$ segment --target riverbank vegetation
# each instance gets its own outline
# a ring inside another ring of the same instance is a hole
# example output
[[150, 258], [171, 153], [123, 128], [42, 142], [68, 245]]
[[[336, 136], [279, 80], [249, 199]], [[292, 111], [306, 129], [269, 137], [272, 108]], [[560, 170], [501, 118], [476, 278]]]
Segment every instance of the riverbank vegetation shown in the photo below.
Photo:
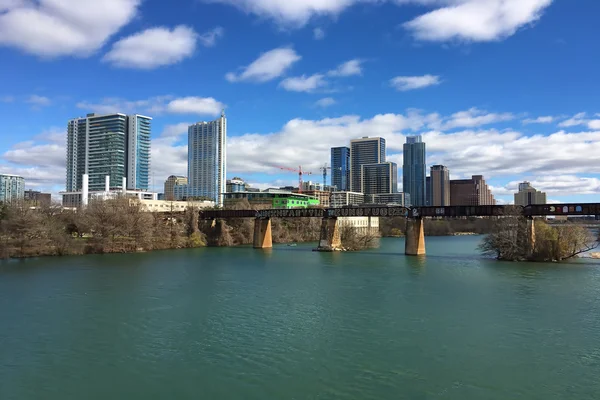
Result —
[[[487, 234], [491, 232], [493, 223], [489, 218], [474, 218], [438, 219], [424, 219], [424, 231], [426, 236], [449, 236], [465, 234]], [[391, 218], [380, 218], [380, 231], [382, 237], [400, 237], [405, 235], [406, 225], [406, 219], [403, 217], [393, 217]]]
[[198, 230], [198, 210], [190, 208], [184, 213], [151, 213], [144, 211], [140, 203], [123, 197], [104, 201], [91, 201], [86, 209], [75, 211], [66, 211], [57, 205], [46, 205], [34, 209], [19, 203], [15, 203], [0, 205], [0, 258], [19, 258], [52, 255], [70, 255], [132, 252], [206, 246], [206, 237]]
[[[599, 243], [599, 238], [593, 235], [591, 231], [582, 226], [571, 224], [553, 226], [541, 219], [529, 222], [523, 216], [514, 214], [496, 219], [493, 224], [491, 233], [484, 238], [480, 247], [483, 254], [494, 257], [500, 260], [513, 261], [538, 261], [543, 262], [560, 261], [579, 256], [583, 253], [588, 252], [598, 247]], [[533, 224], [533, 235], [531, 230]]]

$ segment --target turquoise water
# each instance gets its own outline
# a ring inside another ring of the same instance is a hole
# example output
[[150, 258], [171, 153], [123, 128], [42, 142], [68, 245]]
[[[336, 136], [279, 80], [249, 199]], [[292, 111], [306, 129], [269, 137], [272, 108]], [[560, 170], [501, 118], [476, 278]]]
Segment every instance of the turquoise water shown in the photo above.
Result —
[[362, 253], [311, 253], [312, 245], [278, 246], [269, 252], [243, 248], [183, 250], [131, 255], [116, 255], [12, 261], [0, 265], [0, 399], [453, 399], [600, 399], [600, 269], [597, 264], [560, 265], [504, 263], [482, 259], [476, 251], [478, 237], [427, 238], [427, 258], [404, 257], [402, 239], [384, 239], [380, 249]]

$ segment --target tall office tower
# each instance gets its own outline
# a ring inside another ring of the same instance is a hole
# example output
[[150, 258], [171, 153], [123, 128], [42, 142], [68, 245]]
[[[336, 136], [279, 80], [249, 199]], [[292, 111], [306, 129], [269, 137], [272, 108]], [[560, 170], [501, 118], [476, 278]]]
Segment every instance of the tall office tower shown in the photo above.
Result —
[[385, 162], [386, 158], [386, 144], [385, 139], [378, 137], [374, 138], [362, 137], [364, 138], [353, 140], [351, 141], [350, 152], [350, 188], [352, 192], [359, 192], [364, 193], [362, 186], [361, 166], [365, 164], [377, 164]]
[[173, 175], [168, 177], [164, 184], [164, 196], [165, 200], [170, 201], [180, 200], [175, 197], [175, 186], [187, 185], [188, 181], [187, 177]]
[[138, 115], [130, 115], [128, 118], [127, 159], [127, 189], [133, 190], [138, 189], [145, 190], [149, 190], [150, 174], [151, 119], [151, 118]]
[[19, 201], [24, 199], [24, 193], [25, 183], [24, 178], [19, 176], [6, 174], [0, 174], [0, 204], [5, 203], [9, 203], [15, 201]]
[[224, 111], [217, 120], [209, 122], [200, 122], [188, 127], [188, 197], [207, 197], [218, 206], [222, 206], [226, 189], [226, 141], [227, 123]]
[[335, 147], [331, 149], [331, 185], [336, 187], [336, 191], [348, 191], [350, 188], [350, 148], [346, 147]]
[[483, 205], [495, 205], [496, 202], [492, 193], [485, 181], [481, 175], [474, 175], [471, 179], [455, 180], [450, 180], [450, 198], [452, 206]]
[[446, 166], [440, 165], [435, 165], [431, 167], [430, 175], [431, 183], [431, 206], [440, 207], [450, 205], [450, 187], [449, 170]]
[[422, 142], [422, 137], [420, 136], [409, 136], [403, 147], [403, 191], [410, 194], [411, 201], [413, 206], [426, 206], [426, 147], [424, 142]]
[[363, 192], [366, 196], [380, 194], [384, 194], [397, 193], [397, 164], [392, 162], [383, 162], [385, 163], [371, 164], [363, 164], [361, 167], [361, 172], [362, 180], [361, 185]]
[[87, 174], [89, 178], [89, 191], [101, 191], [105, 189], [105, 177], [110, 176], [110, 188], [122, 188], [123, 178], [127, 178], [127, 189], [134, 190], [149, 190], [151, 117], [137, 115], [128, 115], [118, 113], [103, 115], [89, 114], [84, 118], [77, 118], [69, 121], [67, 129], [67, 158], [66, 191], [78, 191], [83, 189], [83, 175]]
[[529, 182], [525, 181], [525, 182], [519, 184], [519, 192], [514, 194], [514, 204], [524, 206], [535, 204], [546, 204], [546, 193], [539, 191], [532, 187]]

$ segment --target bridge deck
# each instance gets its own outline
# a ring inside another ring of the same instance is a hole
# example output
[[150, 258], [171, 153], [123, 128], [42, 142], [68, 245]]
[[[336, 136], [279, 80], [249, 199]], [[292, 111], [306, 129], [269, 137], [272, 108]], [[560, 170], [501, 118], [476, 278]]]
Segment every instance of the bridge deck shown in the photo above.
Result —
[[482, 206], [417, 207], [409, 208], [397, 206], [359, 206], [335, 208], [276, 209], [256, 210], [212, 210], [199, 212], [201, 219], [235, 218], [299, 218], [314, 217], [321, 218], [365, 216], [376, 216], [387, 217], [391, 216], [416, 217], [441, 217], [500, 216], [514, 213], [516, 208], [524, 215], [529, 217], [538, 216], [571, 216], [600, 215], [600, 203], [574, 203], [572, 204], [556, 204], [534, 205], [522, 207], [496, 205]]

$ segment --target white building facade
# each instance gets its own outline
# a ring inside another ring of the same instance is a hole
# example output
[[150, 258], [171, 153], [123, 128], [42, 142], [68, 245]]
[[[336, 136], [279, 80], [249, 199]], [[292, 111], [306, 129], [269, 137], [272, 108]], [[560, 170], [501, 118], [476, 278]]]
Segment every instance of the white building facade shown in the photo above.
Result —
[[15, 201], [19, 201], [24, 199], [25, 186], [25, 182], [23, 177], [14, 175], [4, 174], [0, 174], [0, 203], [9, 203]]
[[200, 122], [188, 127], [188, 185], [178, 190], [186, 193], [186, 198], [205, 198], [210, 201], [214, 201], [217, 206], [222, 206], [224, 201], [223, 195], [226, 191], [226, 145], [227, 123], [224, 111], [217, 120], [209, 122]]

